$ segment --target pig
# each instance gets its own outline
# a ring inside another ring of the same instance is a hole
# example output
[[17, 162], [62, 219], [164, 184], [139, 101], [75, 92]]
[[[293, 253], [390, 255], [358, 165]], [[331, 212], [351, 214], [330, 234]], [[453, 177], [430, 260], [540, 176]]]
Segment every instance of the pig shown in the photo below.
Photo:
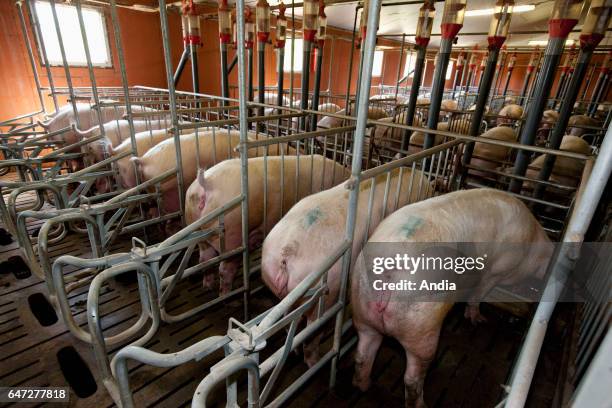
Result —
[[[136, 144], [136, 151], [138, 156], [142, 156], [151, 148], [161, 142], [173, 136], [167, 129], [154, 130], [141, 132], [135, 134]], [[129, 156], [127, 156], [115, 162], [118, 169], [118, 184], [125, 188], [136, 185], [136, 174], [132, 163]], [[113, 156], [117, 156], [132, 150], [131, 139], [126, 139], [115, 147], [109, 146], [109, 153]], [[98, 187], [99, 193], [108, 192], [110, 185], [101, 183]]]
[[597, 126], [597, 121], [588, 116], [584, 115], [574, 115], [569, 118], [567, 132], [570, 135], [580, 137], [587, 133], [591, 132], [590, 130], [582, 127], [583, 126]]
[[[321, 268], [333, 253], [336, 247], [344, 238], [349, 197], [349, 192], [344, 184], [306, 197], [293, 206], [268, 234], [263, 243], [261, 266], [262, 279], [274, 295], [282, 299], [308, 275]], [[368, 216], [369, 197], [372, 184], [370, 179], [352, 188], [358, 188], [359, 196], [353, 245], [353, 262], [363, 243], [384, 217], [383, 212], [391, 213], [395, 207], [396, 200], [399, 207], [431, 195], [433, 191], [423, 174], [417, 170], [413, 174], [409, 168], [396, 168], [391, 172], [389, 193], [385, 208], [383, 197], [388, 174], [382, 174], [374, 179], [375, 191], [371, 217]], [[326, 307], [332, 306], [338, 295], [342, 260], [338, 260], [328, 272], [327, 283], [330, 291], [325, 300]], [[311, 367], [318, 359], [318, 339], [314, 339], [311, 344], [304, 346], [305, 362]], [[307, 322], [312, 322], [316, 317], [316, 310], [311, 310], [306, 314]], [[401, 189], [397, 198], [398, 182]], [[369, 217], [369, 227], [366, 231]]]
[[[186, 135], [180, 135], [184, 186], [189, 186], [196, 178], [197, 168], [207, 168], [229, 158], [240, 157], [235, 150], [240, 141], [240, 133], [235, 130], [218, 129], [214, 131], [203, 131]], [[140, 181], [147, 181], [175, 167], [176, 163], [176, 151], [174, 139], [166, 139], [151, 148], [141, 157], [130, 158], [140, 175]], [[160, 188], [164, 198], [164, 211], [169, 212], [178, 211], [177, 177], [172, 177], [163, 182]], [[291, 155], [295, 154], [295, 149], [282, 144], [276, 144], [269, 147], [267, 155], [278, 155], [282, 152]], [[264, 155], [264, 148], [248, 149], [249, 158]], [[196, 155], [199, 150], [199, 163], [197, 163]], [[126, 188], [134, 187], [126, 182]], [[249, 136], [254, 136], [253, 132], [249, 132]]]
[[510, 104], [505, 106], [499, 111], [497, 121], [498, 126], [504, 125], [509, 126], [513, 126], [516, 120], [520, 119], [523, 115], [523, 108], [519, 105], [514, 104]]
[[[416, 131], [411, 134], [409, 142], [408, 154], [414, 154], [419, 152], [423, 149], [426, 133], [422, 131]], [[448, 131], [448, 122], [439, 122], [437, 125], [437, 130], [444, 131]], [[434, 147], [440, 144], [444, 141], [445, 137], [440, 135], [434, 135]]]
[[[475, 300], [481, 299], [496, 285], [516, 284], [529, 277], [543, 278], [553, 249], [544, 231], [525, 205], [519, 200], [504, 192], [488, 189], [474, 189], [450, 193], [406, 206], [395, 212], [382, 221], [370, 238], [370, 242], [457, 242], [534, 243], [516, 249], [488, 253], [486, 277], [470, 297]], [[384, 335], [397, 339], [406, 352], [407, 364], [404, 376], [406, 407], [424, 407], [423, 388], [427, 368], [434, 358], [443, 321], [452, 306], [453, 301], [441, 302], [411, 300], [409, 291], [376, 291], [370, 284], [362, 253], [351, 273], [351, 302], [353, 314], [353, 322], [358, 334], [353, 384], [361, 390], [367, 390], [371, 383], [370, 376], [373, 363]], [[401, 270], [384, 271], [384, 280], [391, 282], [414, 278], [409, 271]], [[466, 316], [474, 321], [482, 320], [477, 303], [469, 302], [466, 311]], [[419, 257], [421, 253], [410, 254], [408, 250], [408, 256]]]
[[[309, 194], [329, 188], [348, 178], [348, 170], [336, 162], [319, 155], [303, 156], [271, 157], [267, 158], [267, 178], [264, 173], [264, 158], [260, 157], [248, 159], [249, 178], [249, 194], [248, 198], [249, 216], [249, 246], [253, 249], [260, 244], [263, 237], [295, 202]], [[186, 194], [186, 222], [190, 224], [208, 214], [241, 194], [240, 176], [241, 172], [241, 163], [239, 159], [230, 159], [222, 162], [206, 170], [200, 170], [197, 179], [189, 187]], [[237, 207], [225, 215], [225, 249], [229, 252], [242, 244], [241, 209]], [[231, 289], [233, 280], [240, 263], [235, 257], [221, 262], [219, 267], [220, 277], [220, 294], [227, 294]], [[200, 245], [200, 262], [205, 262], [220, 253], [219, 239], [214, 239], [207, 245]], [[204, 287], [211, 287], [214, 277], [209, 273], [204, 276]], [[264, 182], [267, 187], [266, 214], [264, 219]], [[299, 169], [299, 179], [295, 171]], [[211, 228], [210, 224], [201, 228]], [[281, 183], [284, 189], [281, 196]]]
[[[404, 133], [404, 129], [392, 128], [387, 126], [377, 125], [375, 126], [373, 135], [374, 143], [380, 147], [390, 148], [391, 147], [400, 148], [401, 140]], [[383, 118], [379, 120], [382, 122], [398, 123], [405, 124], [406, 122], [406, 112], [404, 111], [399, 114], [391, 118]], [[412, 126], [421, 127], [422, 125], [420, 118], [415, 115]]]
[[[115, 120], [103, 124], [105, 134], [105, 138], [100, 139], [89, 144], [88, 149], [89, 154], [95, 163], [102, 161], [109, 153], [109, 148], [120, 144], [125, 140], [130, 138], [129, 120]], [[170, 121], [154, 120], [138, 120], [133, 122], [134, 129], [135, 133], [164, 128], [171, 125]], [[95, 137], [101, 134], [100, 126], [95, 126], [85, 131], [76, 129], [77, 134], [83, 139]]]
[[441, 101], [440, 111], [454, 111], [458, 109], [458, 102], [454, 100], [448, 99], [446, 99]]
[[[495, 170], [507, 159], [511, 149], [507, 147], [479, 142], [474, 143], [474, 150], [470, 164], [476, 167], [487, 170]], [[490, 129], [479, 137], [510, 142], [515, 142], [517, 137], [513, 129], [506, 126], [500, 126]], [[480, 171], [471, 169], [468, 174], [479, 177], [491, 177], [492, 173], [485, 171]]]
[[[275, 94], [266, 93], [264, 97], [264, 103], [271, 105], [277, 105], [277, 95]], [[274, 108], [264, 108], [264, 116], [269, 116], [278, 113], [278, 110]], [[290, 99], [284, 96], [282, 98], [282, 106], [291, 106]], [[255, 101], [258, 102], [257, 96], [255, 96]]]
[[[584, 161], [575, 159], [558, 156], [555, 161], [549, 181], [566, 186], [577, 187], [584, 167]], [[591, 153], [591, 147], [585, 140], [575, 136], [567, 135], [563, 137], [559, 150], [566, 151], [588, 155]], [[546, 155], [540, 155], [533, 160], [529, 165], [525, 176], [532, 179], [537, 179], [540, 171], [544, 164]], [[547, 187], [548, 191], [553, 191], [563, 195], [568, 193], [564, 190]], [[525, 182], [524, 187], [531, 189], [534, 187], [532, 182]]]
[[416, 105], [421, 107], [425, 106], [429, 106], [431, 102], [429, 98], [417, 98]]
[[536, 145], [541, 146], [545, 146], [550, 134], [550, 129], [552, 129], [556, 123], [558, 119], [559, 115], [555, 110], [545, 110], [542, 117], [539, 128], [537, 132], [536, 139]]

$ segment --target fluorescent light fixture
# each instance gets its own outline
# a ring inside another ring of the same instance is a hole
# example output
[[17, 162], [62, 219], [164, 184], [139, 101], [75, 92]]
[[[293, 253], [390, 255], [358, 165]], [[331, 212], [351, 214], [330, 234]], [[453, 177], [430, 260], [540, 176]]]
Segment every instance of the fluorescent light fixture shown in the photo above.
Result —
[[[532, 40], [528, 42], [528, 45], [539, 46], [545, 46], [548, 44], [548, 40]], [[575, 44], [575, 40], [569, 39], [567, 41], [566, 39], [565, 45], [569, 45], [570, 46]]]
[[[465, 17], [475, 16], [479, 16], [494, 15], [494, 8], [488, 8], [486, 9], [467, 10], [465, 13]], [[526, 5], [518, 5], [513, 7], [513, 13], [519, 13], [531, 11], [535, 9], [535, 5], [531, 4]]]

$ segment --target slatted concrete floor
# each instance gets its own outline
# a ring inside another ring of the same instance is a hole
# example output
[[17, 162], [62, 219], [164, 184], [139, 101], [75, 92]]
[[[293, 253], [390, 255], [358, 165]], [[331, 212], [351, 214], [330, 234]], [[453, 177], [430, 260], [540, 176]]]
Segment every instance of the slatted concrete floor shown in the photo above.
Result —
[[[446, 320], [437, 356], [429, 372], [425, 385], [426, 401], [430, 407], [491, 407], [498, 403], [502, 395], [501, 383], [505, 383], [528, 323], [525, 319], [518, 319], [498, 309], [485, 305], [484, 312], [489, 319], [488, 323], [475, 327], [463, 318], [462, 305], [457, 305]], [[32, 312], [29, 302], [31, 296], [45, 292], [44, 283], [34, 276], [19, 280], [0, 269], [0, 386], [70, 386], [58, 362], [58, 352], [72, 346], [91, 372], [98, 386], [88, 387], [85, 375], [68, 371], [67, 376], [76, 376], [90, 395], [78, 397], [77, 390], [71, 389], [70, 407], [112, 407], [113, 403], [100, 382], [90, 346], [75, 339], [59, 320], [48, 326], [41, 325]], [[313, 379], [286, 405], [300, 407], [383, 407], [403, 405], [404, 352], [395, 341], [389, 339], [384, 342], [374, 367], [372, 389], [363, 394], [351, 386], [352, 369], [351, 352], [341, 360], [337, 387], [331, 391], [327, 388], [328, 369]], [[215, 354], [204, 360], [179, 367], [160, 369], [133, 363], [129, 365], [131, 386], [138, 407], [174, 407], [188, 406], [195, 387], [221, 355]], [[164, 326], [147, 347], [162, 354], [181, 350], [211, 335], [224, 334], [227, 328], [227, 319], [232, 316], [242, 320], [242, 304], [237, 300], [219, 306], [202, 315], [177, 324]], [[128, 327], [136, 321], [140, 308], [135, 284], [112, 281], [103, 287], [101, 299], [105, 334], [112, 334]], [[213, 294], [203, 291], [199, 278], [181, 282], [169, 303], [169, 311], [179, 313], [212, 298]], [[82, 252], [89, 246], [85, 237], [73, 236], [69, 240], [51, 247], [51, 258], [66, 254], [88, 256]], [[301, 356], [292, 352], [278, 386], [283, 388], [306, 369]], [[86, 288], [82, 288], [69, 296], [78, 325], [87, 328], [85, 312]], [[260, 312], [274, 305], [274, 298], [264, 289], [253, 298], [252, 313]], [[538, 395], [531, 406], [549, 406], [552, 378], [543, 382], [549, 386], [544, 395]], [[15, 243], [0, 249], [0, 262], [19, 253]], [[223, 391], [218, 389], [214, 396], [213, 406], [223, 406]], [[128, 239], [115, 245], [113, 252], [128, 251]], [[269, 343], [271, 348], [281, 344], [278, 339]], [[34, 223], [28, 229], [35, 229], [40, 226]], [[328, 331], [326, 345], [331, 340]], [[114, 347], [110, 352], [115, 353], [119, 347]]]

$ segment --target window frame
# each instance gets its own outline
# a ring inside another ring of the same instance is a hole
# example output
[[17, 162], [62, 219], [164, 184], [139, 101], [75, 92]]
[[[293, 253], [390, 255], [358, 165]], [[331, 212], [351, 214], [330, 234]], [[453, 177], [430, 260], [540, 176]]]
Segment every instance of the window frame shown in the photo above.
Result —
[[[83, 10], [87, 9], [95, 11], [99, 13], [102, 20], [102, 27], [107, 59], [108, 62], [103, 63], [91, 62], [93, 68], [110, 69], [114, 68], [113, 54], [109, 34], [107, 16], [104, 9], [101, 7], [86, 5], [82, 5], [81, 8]], [[36, 47], [38, 51], [39, 61], [44, 68], [46, 62], [42, 51], [41, 44], [44, 40], [38, 36], [38, 30], [34, 30], [34, 36], [36, 40]], [[68, 67], [83, 68], [87, 68], [88, 66], [87, 62], [81, 63], [68, 61]], [[40, 25], [40, 20], [35, 9], [37, 2], [50, 4], [49, 0], [34, 0], [32, 6], [37, 14], [37, 18], [42, 36], [42, 28]], [[54, 62], [50, 60], [48, 61], [49, 67], [64, 67], [63, 61]], [[77, 7], [71, 4], [56, 4], [56, 6]], [[55, 31], [55, 26], [53, 28]]]
[[[374, 52], [374, 56], [371, 75], [374, 78], [381, 78], [383, 73], [384, 63], [385, 51], [383, 50], [375, 50]], [[376, 53], [381, 53], [378, 55], [381, 55], [380, 62], [380, 72], [377, 74], [374, 73], [375, 66], [374, 63], [376, 60]]]

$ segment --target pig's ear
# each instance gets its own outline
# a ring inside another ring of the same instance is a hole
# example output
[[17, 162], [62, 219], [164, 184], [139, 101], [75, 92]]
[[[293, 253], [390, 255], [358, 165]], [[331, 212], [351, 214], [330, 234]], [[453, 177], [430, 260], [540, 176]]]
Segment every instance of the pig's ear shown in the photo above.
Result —
[[52, 119], [49, 120], [45, 122], [39, 120], [38, 119], [37, 124], [42, 127], [46, 130], [48, 130], [51, 122], [52, 122]]

